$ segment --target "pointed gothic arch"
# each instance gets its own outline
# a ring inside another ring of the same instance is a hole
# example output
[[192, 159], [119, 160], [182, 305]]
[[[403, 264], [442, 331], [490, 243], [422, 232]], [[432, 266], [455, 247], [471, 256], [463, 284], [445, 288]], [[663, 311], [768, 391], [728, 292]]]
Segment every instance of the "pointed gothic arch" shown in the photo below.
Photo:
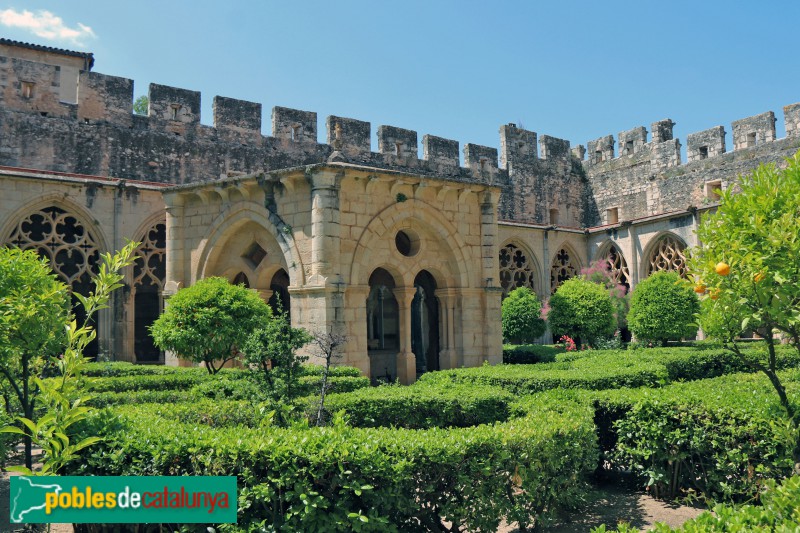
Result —
[[659, 271], [675, 271], [682, 277], [686, 277], [686, 258], [685, 254], [686, 244], [681, 238], [672, 233], [664, 233], [656, 238], [649, 247], [649, 251], [645, 256], [645, 267], [647, 276]]
[[134, 256], [132, 291], [134, 310], [134, 352], [137, 362], [161, 362], [162, 354], [155, 345], [150, 335], [149, 328], [162, 312], [164, 304], [163, 292], [166, 275], [166, 220], [159, 220], [150, 226], [139, 239], [140, 244], [135, 251]]
[[499, 251], [499, 260], [500, 284], [503, 290], [503, 299], [513, 290], [520, 287], [527, 287], [536, 293], [539, 279], [539, 270], [534, 256], [526, 247], [515, 241], [507, 242]]
[[[66, 207], [48, 203], [40, 207], [31, 207], [24, 215], [17, 218], [15, 223], [5, 238], [5, 244], [25, 250], [34, 250], [42, 257], [47, 259], [53, 272], [68, 286], [73, 294], [88, 295], [92, 288], [92, 277], [97, 271], [100, 260], [100, 251], [99, 242], [94, 229]], [[98, 354], [98, 343], [96, 338], [83, 350], [86, 356], [96, 358]], [[83, 323], [85, 316], [84, 307], [77, 305], [77, 299], [73, 296], [73, 306], [78, 323]]]
[[601, 251], [597, 254], [597, 259], [601, 261], [606, 261], [613, 278], [617, 284], [626, 287], [626, 292], [630, 292], [632, 277], [631, 279], [630, 269], [624, 256], [620, 248], [614, 242], [610, 241], [601, 247]]
[[578, 259], [578, 255], [568, 246], [564, 245], [554, 255], [550, 270], [550, 294], [554, 293], [563, 282], [578, 275], [581, 267]]

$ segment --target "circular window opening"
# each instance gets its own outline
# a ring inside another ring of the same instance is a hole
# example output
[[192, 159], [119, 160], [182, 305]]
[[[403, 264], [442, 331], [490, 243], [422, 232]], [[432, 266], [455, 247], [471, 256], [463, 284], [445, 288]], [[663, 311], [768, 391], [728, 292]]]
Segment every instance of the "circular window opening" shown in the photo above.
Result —
[[417, 234], [410, 230], [403, 230], [398, 232], [395, 238], [395, 244], [398, 252], [404, 256], [409, 257], [416, 255], [419, 250], [420, 244], [419, 238]]

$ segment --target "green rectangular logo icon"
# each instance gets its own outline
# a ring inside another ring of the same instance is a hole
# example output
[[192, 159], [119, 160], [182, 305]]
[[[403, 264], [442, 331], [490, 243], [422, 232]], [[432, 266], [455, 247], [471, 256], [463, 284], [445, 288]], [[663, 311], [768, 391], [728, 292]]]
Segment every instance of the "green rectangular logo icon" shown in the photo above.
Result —
[[181, 476], [167, 477], [105, 476], [44, 476], [40, 477], [14, 476], [10, 478], [10, 523], [237, 523], [237, 488], [235, 476]]

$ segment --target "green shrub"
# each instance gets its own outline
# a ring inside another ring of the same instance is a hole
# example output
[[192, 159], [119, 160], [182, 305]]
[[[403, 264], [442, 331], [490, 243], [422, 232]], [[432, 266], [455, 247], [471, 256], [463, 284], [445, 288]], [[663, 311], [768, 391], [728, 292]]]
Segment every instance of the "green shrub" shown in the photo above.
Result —
[[502, 303], [501, 310], [503, 338], [512, 343], [518, 344], [535, 342], [545, 332], [546, 326], [544, 321], [541, 317], [542, 306], [535, 293], [527, 287], [519, 287], [510, 292]]
[[[93, 419], [85, 430], [106, 436], [104, 440], [70, 465], [69, 475], [237, 475], [239, 491], [239, 523], [248, 528], [291, 531], [441, 531], [443, 519], [470, 530], [495, 531], [501, 520], [538, 526], [548, 514], [578, 505], [586, 492], [585, 478], [598, 459], [590, 407], [573, 404], [554, 410], [543, 404], [534, 414], [507, 422], [464, 429], [395, 430], [350, 428], [338, 423], [330, 427], [302, 429], [215, 427], [195, 423], [189, 407], [179, 413], [193, 422], [176, 421], [167, 406], [156, 411], [146, 406], [122, 406]], [[240, 526], [222, 526], [219, 531], [241, 531]]]
[[[185, 367], [176, 367], [157, 365], [139, 365], [128, 362], [114, 361], [116, 362], [94, 362], [88, 363], [82, 372], [82, 376], [87, 377], [117, 377], [133, 375], [161, 375], [178, 373], [190, 370]], [[203, 368], [201, 372], [206, 372]]]
[[150, 390], [187, 390], [208, 379], [207, 374], [204, 370], [203, 372], [185, 372], [161, 375], [132, 375], [110, 378], [84, 378], [83, 383], [83, 389], [88, 392], [116, 392]]
[[138, 391], [110, 392], [94, 393], [92, 398], [87, 404], [97, 407], [104, 407], [116, 405], [155, 403], [168, 404], [173, 404], [189, 402], [194, 402], [199, 398], [189, 390], [140, 390]]
[[150, 328], [154, 342], [160, 349], [174, 351], [179, 357], [198, 363], [205, 363], [209, 373], [216, 373], [226, 361], [234, 359], [250, 334], [270, 319], [271, 313], [269, 306], [254, 292], [241, 285], [232, 285], [224, 278], [210, 277], [201, 280], [191, 286], [179, 290], [170, 300], [170, 304]]
[[509, 419], [509, 406], [514, 397], [511, 393], [493, 387], [459, 386], [443, 388], [416, 385], [411, 387], [395, 386], [385, 386], [374, 388], [367, 388], [344, 394], [333, 394], [327, 397], [326, 409], [332, 414], [341, 410], [345, 411], [351, 424], [357, 427], [387, 427], [391, 426], [415, 429], [437, 427], [466, 427]]
[[[338, 366], [331, 366], [329, 373], [329, 376], [334, 377], [362, 377], [361, 371], [357, 368], [348, 366], [336, 365]], [[312, 364], [302, 364], [302, 371], [303, 375], [308, 375], [321, 376], [323, 372], [324, 368], [322, 365]]]
[[557, 354], [564, 353], [565, 349], [562, 345], [503, 345], [503, 364], [532, 364], [546, 362], [555, 362]]
[[503, 365], [458, 369], [425, 373], [420, 378], [418, 382], [440, 387], [447, 387], [456, 384], [474, 384], [498, 386], [517, 394], [532, 393], [557, 388], [572, 388], [598, 390], [611, 388], [648, 386], [657, 387], [666, 382], [668, 377], [664, 366], [660, 363], [642, 360], [630, 351], [612, 351], [610, 352], [589, 352], [594, 355], [563, 362], [545, 363], [530, 365]]
[[[786, 425], [778, 422], [781, 418], [781, 406], [770, 390], [767, 378], [757, 374], [734, 374], [723, 377], [685, 383], [677, 383], [656, 391], [645, 389], [595, 393], [596, 420], [602, 449], [616, 466], [642, 472], [655, 493], [663, 497], [672, 497], [692, 489], [708, 498], [740, 501], [755, 497], [765, 480], [780, 478], [791, 474], [793, 463], [791, 454], [794, 436]], [[791, 392], [800, 389], [797, 371], [781, 374]]]
[[[346, 376], [334, 376], [328, 378], [328, 393], [341, 393], [350, 392], [371, 386], [369, 378], [362, 376], [355, 377], [344, 375]], [[320, 394], [321, 380], [321, 375], [307, 375], [299, 377], [298, 391], [298, 396], [310, 396], [314, 395], [318, 396]]]
[[614, 332], [616, 323], [611, 298], [608, 291], [604, 286], [579, 278], [573, 278], [563, 283], [551, 297], [549, 301], [550, 309], [547, 316], [547, 320], [555, 337], [566, 335], [582, 343], [593, 344], [596, 339], [609, 338]]
[[628, 327], [639, 341], [651, 341], [665, 346], [667, 341], [695, 337], [697, 329], [695, 316], [699, 310], [699, 300], [689, 284], [683, 281], [676, 272], [656, 272], [638, 284], [632, 292], [630, 310], [628, 316]]

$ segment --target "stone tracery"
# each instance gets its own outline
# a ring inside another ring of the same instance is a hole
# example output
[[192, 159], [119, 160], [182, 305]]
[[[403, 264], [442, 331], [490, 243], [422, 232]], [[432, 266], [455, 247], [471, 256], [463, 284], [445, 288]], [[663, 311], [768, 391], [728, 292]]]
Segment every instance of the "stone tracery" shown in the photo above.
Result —
[[648, 259], [648, 276], [657, 271], [675, 271], [682, 277], [686, 277], [686, 259], [684, 252], [686, 246], [681, 240], [674, 236], [669, 234], [661, 237], [654, 247]]
[[554, 293], [561, 284], [569, 279], [578, 275], [579, 269], [572, 260], [571, 252], [564, 248], [558, 250], [551, 267], [551, 294]]
[[606, 261], [613, 278], [618, 285], [622, 285], [626, 287], [626, 291], [629, 291], [631, 287], [631, 280], [630, 271], [626, 261], [622, 253], [615, 244], [611, 244], [605, 253], [601, 255], [601, 259]]
[[47, 258], [53, 271], [74, 290], [81, 293], [89, 290], [92, 274], [99, 260], [99, 252], [96, 239], [75, 216], [56, 206], [50, 206], [34, 212], [21, 219], [11, 232], [7, 242], [22, 249], [32, 249], [37, 251], [41, 257]]
[[528, 258], [527, 253], [515, 244], [509, 244], [502, 248], [499, 255], [500, 267], [500, 283], [503, 290], [503, 297], [507, 296], [510, 291], [520, 287], [527, 287], [535, 291], [536, 270], [531, 260]]

